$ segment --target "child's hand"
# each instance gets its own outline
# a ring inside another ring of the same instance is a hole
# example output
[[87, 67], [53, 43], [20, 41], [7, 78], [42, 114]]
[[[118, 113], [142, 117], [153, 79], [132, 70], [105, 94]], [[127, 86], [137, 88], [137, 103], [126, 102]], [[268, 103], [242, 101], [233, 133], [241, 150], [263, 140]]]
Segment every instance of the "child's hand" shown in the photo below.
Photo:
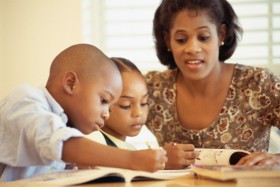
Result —
[[191, 144], [176, 144], [172, 143], [174, 144], [167, 145], [162, 148], [167, 151], [168, 163], [167, 161], [165, 169], [181, 169], [186, 167], [194, 163], [197, 156], [194, 150], [195, 150], [195, 147]]
[[250, 166], [254, 165], [265, 166], [269, 166], [280, 165], [280, 154], [271, 154], [264, 152], [255, 152], [253, 153], [248, 155], [244, 157], [242, 157], [236, 165], [245, 165]]
[[147, 149], [149, 150], [132, 151], [131, 158], [130, 156], [131, 165], [131, 169], [138, 170], [142, 170], [146, 171], [153, 172], [157, 170], [161, 170], [165, 168], [165, 163], [167, 162], [166, 151], [162, 149]]

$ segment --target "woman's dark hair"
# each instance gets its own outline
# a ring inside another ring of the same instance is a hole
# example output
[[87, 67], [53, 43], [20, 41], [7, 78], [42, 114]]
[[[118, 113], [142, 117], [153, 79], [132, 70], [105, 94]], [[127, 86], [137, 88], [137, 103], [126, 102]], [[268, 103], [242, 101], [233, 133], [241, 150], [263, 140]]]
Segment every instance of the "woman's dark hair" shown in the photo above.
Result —
[[123, 73], [121, 72], [135, 71], [142, 75], [141, 71], [138, 69], [136, 65], [129, 60], [124, 58], [118, 57], [111, 57], [110, 59], [116, 64], [120, 72]]
[[159, 59], [162, 64], [168, 66], [169, 69], [173, 69], [177, 67], [173, 57], [172, 53], [168, 51], [167, 45], [165, 41], [165, 34], [170, 34], [170, 30], [172, 27], [173, 22], [176, 16], [180, 11], [184, 10], [193, 11], [197, 13], [197, 14], [201, 11], [205, 11], [211, 21], [219, 28], [223, 23], [226, 27], [226, 33], [224, 41], [224, 45], [220, 46], [219, 53], [219, 60], [224, 61], [230, 58], [234, 52], [236, 48], [237, 44], [237, 40], [242, 36], [243, 31], [238, 22], [238, 18], [235, 12], [230, 4], [225, 0], [163, 0], [157, 9], [154, 16], [153, 25], [153, 32], [155, 39], [155, 43], [157, 55]]

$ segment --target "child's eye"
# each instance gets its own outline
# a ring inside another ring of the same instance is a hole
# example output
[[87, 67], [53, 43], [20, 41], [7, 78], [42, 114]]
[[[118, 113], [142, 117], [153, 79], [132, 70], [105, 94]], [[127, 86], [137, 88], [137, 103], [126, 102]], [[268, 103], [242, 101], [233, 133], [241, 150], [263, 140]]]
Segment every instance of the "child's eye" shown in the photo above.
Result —
[[127, 110], [131, 108], [131, 105], [119, 105], [119, 107], [125, 110]]
[[104, 104], [102, 105], [107, 104], [108, 104], [109, 101], [106, 99], [102, 97], [101, 98], [101, 104]]
[[148, 106], [149, 105], [146, 101], [146, 103], [142, 103], [141, 106], [144, 107]]

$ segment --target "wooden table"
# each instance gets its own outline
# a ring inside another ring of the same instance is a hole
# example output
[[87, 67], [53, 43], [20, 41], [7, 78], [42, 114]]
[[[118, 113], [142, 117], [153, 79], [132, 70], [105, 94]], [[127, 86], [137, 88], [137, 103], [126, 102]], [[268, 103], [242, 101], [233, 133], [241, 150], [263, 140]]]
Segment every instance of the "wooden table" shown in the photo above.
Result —
[[[249, 182], [243, 183], [239, 183], [235, 181], [228, 181], [224, 182], [212, 180], [200, 177], [192, 176], [194, 175], [191, 175], [187, 176], [172, 180], [160, 181], [136, 181], [129, 183], [120, 182], [112, 183], [96, 183], [79, 185], [75, 185], [75, 187], [246, 187], [250, 186], [255, 187], [280, 187], [280, 178], [275, 179], [259, 180], [250, 180]], [[19, 184], [7, 183], [0, 183], [0, 187], [61, 187], [58, 185], [44, 185], [40, 184], [40, 185], [33, 183], [34, 184], [23, 183]]]

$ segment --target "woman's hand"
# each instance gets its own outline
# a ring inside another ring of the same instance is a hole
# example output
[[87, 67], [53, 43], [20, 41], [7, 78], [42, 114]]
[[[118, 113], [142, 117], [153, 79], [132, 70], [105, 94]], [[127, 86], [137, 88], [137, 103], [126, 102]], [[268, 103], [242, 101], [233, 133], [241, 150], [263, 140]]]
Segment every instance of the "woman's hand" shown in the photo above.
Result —
[[168, 160], [165, 166], [165, 169], [181, 169], [186, 167], [194, 163], [195, 162], [196, 154], [194, 150], [196, 148], [191, 144], [178, 144], [172, 143], [174, 144], [167, 145], [162, 148], [165, 150], [166, 150]]
[[239, 161], [236, 165], [245, 165], [250, 166], [254, 165], [265, 166], [271, 166], [280, 165], [280, 154], [271, 154], [264, 152], [255, 152], [242, 158]]

